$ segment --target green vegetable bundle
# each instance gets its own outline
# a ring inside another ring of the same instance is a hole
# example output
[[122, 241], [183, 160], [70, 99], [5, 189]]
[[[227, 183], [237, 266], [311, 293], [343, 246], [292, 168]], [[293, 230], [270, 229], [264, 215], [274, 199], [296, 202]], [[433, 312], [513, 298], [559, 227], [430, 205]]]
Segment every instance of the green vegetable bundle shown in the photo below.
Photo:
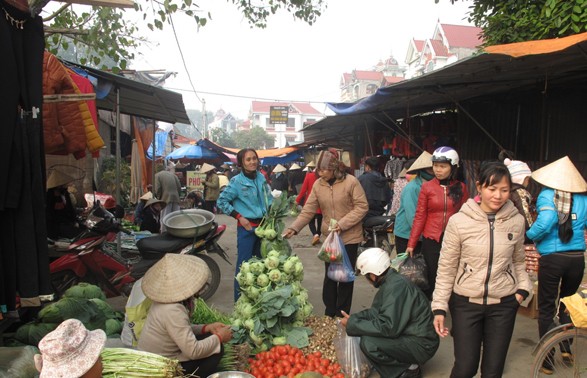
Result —
[[254, 258], [241, 264], [240, 273], [235, 277], [240, 286], [241, 295], [235, 305], [233, 316], [233, 341], [237, 343], [247, 342], [253, 346], [253, 353], [266, 350], [273, 345], [281, 345], [288, 344], [301, 348], [308, 345], [308, 336], [312, 330], [303, 327], [304, 321], [312, 312], [313, 308], [308, 299], [308, 292], [301, 284], [303, 277], [303, 266], [299, 257], [294, 255], [288, 257], [276, 251], [270, 251], [265, 259]]
[[163, 377], [167, 378], [180, 377], [184, 376], [181, 366], [178, 360], [171, 359], [155, 354], [137, 350], [124, 348], [105, 348], [101, 354], [103, 369], [102, 376], [105, 378], [128, 377], [140, 377], [151, 378]]
[[288, 241], [281, 236], [285, 229], [285, 225], [283, 218], [287, 217], [290, 213], [292, 206], [295, 207], [295, 196], [288, 197], [286, 192], [282, 192], [279, 197], [275, 198], [272, 203], [266, 214], [259, 225], [255, 230], [255, 234], [262, 239], [261, 250], [261, 255], [266, 258], [269, 251], [274, 250], [285, 256], [290, 256], [292, 251]]

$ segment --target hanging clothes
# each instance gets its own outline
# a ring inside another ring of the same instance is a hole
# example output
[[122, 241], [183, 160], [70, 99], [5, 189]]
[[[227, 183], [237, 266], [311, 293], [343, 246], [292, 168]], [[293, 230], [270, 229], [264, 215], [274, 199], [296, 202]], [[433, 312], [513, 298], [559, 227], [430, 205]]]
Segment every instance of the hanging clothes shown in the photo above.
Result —
[[42, 18], [38, 16], [32, 18], [29, 12], [20, 11], [4, 1], [0, 0], [7, 17], [0, 17], [0, 83], [0, 121], [2, 125], [2, 137], [0, 141], [0, 311], [10, 311], [16, 309], [16, 296], [18, 292], [21, 307], [39, 306], [41, 302], [40, 296], [51, 294], [45, 219], [45, 166], [42, 127], [42, 115], [39, 111], [42, 107], [42, 75], [44, 44], [44, 32]]

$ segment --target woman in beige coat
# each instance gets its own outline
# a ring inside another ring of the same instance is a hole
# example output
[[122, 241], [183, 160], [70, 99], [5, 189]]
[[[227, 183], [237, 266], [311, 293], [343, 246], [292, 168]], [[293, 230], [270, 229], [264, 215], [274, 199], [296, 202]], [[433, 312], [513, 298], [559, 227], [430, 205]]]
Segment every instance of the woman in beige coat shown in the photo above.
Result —
[[[296, 234], [312, 220], [317, 210], [321, 209], [323, 217], [322, 234], [330, 233], [329, 226], [332, 220], [336, 220], [336, 225], [331, 232], [338, 232], [343, 240], [349, 259], [354, 268], [356, 262], [358, 246], [363, 240], [362, 220], [368, 211], [368, 203], [363, 188], [356, 178], [346, 173], [344, 164], [339, 161], [338, 153], [334, 150], [320, 152], [317, 163], [317, 170], [320, 176], [313, 186], [310, 194], [304, 205], [300, 214], [286, 231], [284, 237], [289, 238]], [[325, 263], [325, 270], [322, 296], [325, 307], [325, 315], [332, 317], [342, 317], [341, 311], [350, 313], [354, 283], [340, 283], [327, 278], [327, 272], [329, 263]]]
[[499, 162], [490, 162], [482, 165], [476, 186], [481, 202], [470, 199], [461, 207], [460, 211], [450, 218], [444, 235], [432, 304], [435, 331], [442, 337], [447, 336], [449, 331], [444, 322], [447, 311], [451, 311], [455, 362], [450, 377], [472, 377], [476, 375], [482, 350], [481, 377], [501, 377], [519, 305], [529, 294], [532, 285], [525, 270], [524, 251], [524, 218], [509, 199], [511, 184], [511, 176], [506, 166]]

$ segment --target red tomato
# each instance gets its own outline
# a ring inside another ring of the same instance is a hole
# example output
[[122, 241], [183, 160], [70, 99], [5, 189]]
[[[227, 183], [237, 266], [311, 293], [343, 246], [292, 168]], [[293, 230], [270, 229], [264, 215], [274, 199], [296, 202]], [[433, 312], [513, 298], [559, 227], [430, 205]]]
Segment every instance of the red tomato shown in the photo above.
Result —
[[321, 360], [320, 358], [320, 365], [326, 367], [328, 367], [330, 364], [330, 360], [322, 358]]
[[312, 353], [313, 356], [319, 358], [323, 357], [322, 356], [322, 353], [320, 351], [316, 351]]

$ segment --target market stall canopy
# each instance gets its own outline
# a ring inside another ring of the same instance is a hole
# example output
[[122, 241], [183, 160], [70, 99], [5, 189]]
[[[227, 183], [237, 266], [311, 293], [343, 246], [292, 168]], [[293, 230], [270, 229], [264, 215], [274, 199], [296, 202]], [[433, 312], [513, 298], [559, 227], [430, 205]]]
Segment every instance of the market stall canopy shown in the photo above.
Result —
[[181, 94], [158, 87], [132, 80], [125, 77], [93, 68], [69, 62], [63, 62], [83, 76], [88, 76], [92, 82], [92, 78], [97, 79], [96, 88], [96, 105], [100, 109], [115, 111], [117, 102], [117, 93], [116, 88], [120, 88], [120, 96], [119, 101], [121, 113], [171, 123], [190, 123], [185, 108]]
[[565, 38], [525, 42], [488, 47], [478, 55], [467, 58], [430, 73], [386, 87], [379, 88], [376, 93], [354, 103], [327, 103], [328, 107], [337, 114], [323, 119], [303, 129], [305, 142], [318, 143], [331, 141], [352, 146], [357, 127], [363, 128], [368, 125], [390, 124], [392, 120], [396, 120], [427, 112], [452, 109], [460, 102], [478, 97], [497, 96], [501, 94], [514, 91], [519, 92], [532, 89], [564, 85], [568, 85], [587, 78], [587, 59], [585, 59], [587, 48], [587, 32]]
[[224, 161], [228, 160], [228, 157], [221, 152], [212, 150], [198, 145], [186, 145], [175, 150], [166, 156], [165, 159], [169, 160], [170, 159], [220, 159]]
[[[292, 147], [277, 148], [267, 149], [262, 149], [256, 150], [259, 158], [262, 159], [268, 157], [278, 157], [290, 154], [299, 150], [299, 147]], [[219, 145], [213, 142], [206, 138], [200, 139], [196, 144], [207, 147], [214, 150], [218, 150], [230, 154], [237, 154], [240, 149], [238, 148], [230, 148]]]

